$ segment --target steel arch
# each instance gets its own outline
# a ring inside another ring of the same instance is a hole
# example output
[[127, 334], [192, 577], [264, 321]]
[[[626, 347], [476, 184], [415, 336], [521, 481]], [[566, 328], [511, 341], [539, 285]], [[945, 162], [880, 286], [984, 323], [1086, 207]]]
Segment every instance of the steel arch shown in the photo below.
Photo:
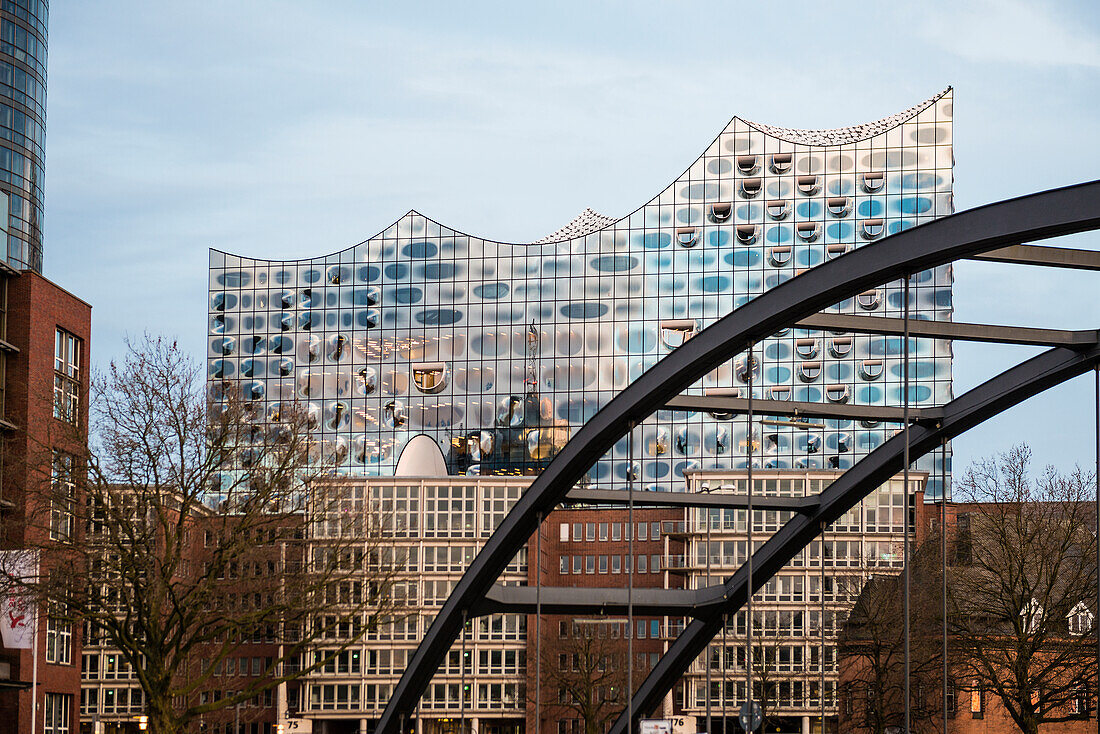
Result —
[[[1035, 395], [1100, 365], [1100, 342], [1082, 350], [1060, 347], [1049, 350], [1002, 373], [945, 405], [943, 418], [932, 425], [916, 423], [909, 430], [910, 459], [915, 460], [937, 448], [943, 440], [948, 440]], [[811, 515], [795, 515], [753, 555], [753, 592], [757, 591], [792, 558], [820, 533], [821, 524], [835, 521], [877, 487], [902, 471], [905, 440], [905, 432], [899, 432], [844, 473], [822, 491], [820, 508]], [[653, 710], [720, 630], [723, 616], [736, 613], [747, 600], [748, 572], [743, 565], [724, 585], [724, 602], [720, 608], [711, 607], [689, 624], [643, 682], [633, 697], [635, 720], [642, 713]], [[623, 734], [627, 724], [625, 710], [608, 734]]]
[[956, 259], [1036, 240], [1100, 228], [1100, 181], [1094, 181], [981, 206], [888, 237], [868, 247], [858, 248], [807, 271], [752, 300], [694, 336], [640, 376], [583, 425], [530, 486], [472, 562], [425, 635], [396, 686], [376, 729], [383, 734], [396, 734], [399, 720], [413, 709], [461, 629], [463, 616], [486, 592], [516, 552], [534, 532], [538, 518], [553, 510], [590, 467], [630, 429], [707, 373], [747, 347], [800, 320], [867, 289]]

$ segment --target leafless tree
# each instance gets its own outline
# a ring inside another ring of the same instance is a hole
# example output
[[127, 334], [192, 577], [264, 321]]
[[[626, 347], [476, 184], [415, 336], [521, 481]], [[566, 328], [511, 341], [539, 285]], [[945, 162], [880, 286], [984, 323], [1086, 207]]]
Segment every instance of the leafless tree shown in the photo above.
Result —
[[[335, 459], [314, 438], [308, 413], [293, 403], [266, 410], [227, 382], [208, 394], [203, 370], [172, 341], [149, 336], [131, 345], [125, 357], [92, 382], [90, 440], [62, 455], [52, 445], [77, 446], [73, 435], [49, 441], [37, 466], [38, 481], [29, 483], [24, 551], [41, 557], [42, 571], [35, 580], [2, 571], [0, 578], [11, 592], [29, 596], [57, 622], [79, 626], [123, 656], [142, 688], [149, 730], [157, 734], [175, 734], [219, 711], [237, 706], [326, 664], [379, 623], [402, 612], [390, 591], [401, 560], [379, 551], [381, 515], [376, 509], [352, 504], [346, 484], [322, 481]], [[279, 644], [261, 676], [239, 678], [236, 690], [223, 693], [222, 664], [258, 641]]]
[[[842, 659], [843, 683], [841, 717], [841, 726], [879, 734], [904, 728], [905, 672], [903, 578], [895, 573], [873, 575], [866, 583], [841, 630], [838, 652]], [[913, 551], [910, 567], [913, 586], [918, 590], [910, 596], [910, 723], [914, 731], [939, 731], [937, 715], [940, 711], [942, 656], [941, 635], [942, 611], [940, 544], [938, 536], [929, 538]]]
[[576, 718], [581, 721], [585, 734], [601, 734], [610, 722], [617, 717], [625, 706], [627, 678], [627, 643], [616, 634], [623, 624], [601, 620], [579, 619], [568, 625], [569, 635], [543, 642], [541, 670], [544, 695], [543, 702], [552, 719]]
[[961, 565], [949, 577], [949, 618], [955, 673], [963, 678], [963, 686], [993, 695], [1022, 731], [1035, 734], [1043, 724], [1075, 718], [1074, 706], [1096, 686], [1096, 625], [1071, 628], [1072, 616], [1089, 617], [1086, 611], [1096, 597], [1096, 538], [1093, 501], [1094, 477], [1079, 470], [1062, 475], [1050, 467], [1034, 478], [1030, 470], [1031, 451], [1023, 444], [992, 460], [980, 461], [963, 476], [959, 500], [980, 503], [958, 518], [956, 547]]

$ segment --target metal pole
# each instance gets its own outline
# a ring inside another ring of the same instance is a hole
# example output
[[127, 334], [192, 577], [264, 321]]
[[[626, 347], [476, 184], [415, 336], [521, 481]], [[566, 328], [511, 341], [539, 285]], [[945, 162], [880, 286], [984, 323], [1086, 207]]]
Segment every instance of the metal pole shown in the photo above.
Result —
[[1093, 620], [1093, 629], [1097, 636], [1097, 697], [1095, 710], [1098, 720], [1100, 720], [1100, 365], [1098, 365], [1095, 372], [1095, 402], [1096, 464], [1096, 500], [1095, 505], [1097, 546], [1096, 550], [1097, 570], [1097, 614]]
[[751, 708], [754, 701], [753, 688], [753, 598], [754, 594], [753, 583], [753, 528], [754, 524], [753, 505], [753, 376], [753, 343], [750, 341], [748, 348], [748, 393], [747, 416], [747, 512], [748, 516], [747, 543], [748, 556], [747, 563], [748, 588], [747, 609], [748, 622], [747, 629], [747, 661], [748, 665], [747, 686], [747, 699]]
[[820, 687], [819, 691], [821, 726], [821, 734], [825, 733], [825, 668], [826, 646], [826, 635], [825, 618], [826, 614], [825, 601], [825, 575], [826, 523], [822, 522], [821, 527], [820, 581], [820, 612], [821, 638], [819, 663], [820, 667]]
[[536, 645], [535, 668], [536, 679], [535, 684], [535, 734], [541, 733], [541, 686], [542, 682], [541, 673], [541, 568], [542, 558], [541, 554], [542, 516], [541, 511], [537, 516], [536, 557], [536, 610], [535, 629]]
[[948, 705], [947, 700], [948, 672], [947, 589], [947, 546], [946, 505], [947, 501], [946, 492], [947, 488], [946, 471], [946, 453], [947, 439], [942, 442], [941, 454], [941, 549], [942, 643], [943, 668], [942, 672], [943, 700], [943, 730], [945, 734], [947, 730]]
[[633, 642], [635, 631], [634, 623], [633, 602], [634, 567], [635, 563], [634, 552], [634, 539], [635, 535], [633, 490], [634, 484], [634, 438], [635, 424], [632, 420], [630, 427], [628, 443], [629, 465], [627, 477], [628, 481], [628, 524], [630, 532], [628, 546], [630, 557], [630, 566], [628, 577], [627, 597], [629, 634], [627, 639], [628, 647], [627, 676], [627, 710], [628, 714], [627, 729], [627, 734], [632, 734], [634, 717], [633, 702]]
[[[711, 707], [712, 663], [710, 649], [708, 644], [708, 651], [705, 657], [705, 686], [706, 690], [705, 705], [706, 733], [713, 734], [712, 729]], [[705, 571], [706, 575], [705, 586], [709, 586], [711, 582], [711, 519], [712, 509], [704, 507], [706, 528], [705, 537]]]
[[904, 452], [903, 463], [904, 505], [905, 510], [903, 519], [904, 537], [903, 543], [904, 607], [904, 733], [910, 734], [911, 730], [910, 669], [910, 570], [909, 547], [909, 467], [910, 461], [909, 438], [909, 370], [910, 350], [909, 346], [910, 286], [910, 277], [907, 272], [904, 281], [903, 390]]
[[462, 618], [462, 629], [460, 663], [460, 713], [461, 719], [460, 734], [465, 734], [466, 730], [466, 716], [465, 685], [466, 677], [465, 673], [466, 669], [465, 663], [466, 651], [467, 625], [467, 611], [463, 609]]

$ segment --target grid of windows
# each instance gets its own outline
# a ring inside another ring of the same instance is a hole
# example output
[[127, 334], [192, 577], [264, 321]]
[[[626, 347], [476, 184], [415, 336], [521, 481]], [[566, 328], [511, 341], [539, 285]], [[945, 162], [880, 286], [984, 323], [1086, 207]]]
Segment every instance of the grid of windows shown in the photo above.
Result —
[[[302, 401], [316, 418], [318, 432], [346, 473], [389, 474], [410, 437], [424, 432], [441, 446], [452, 474], [524, 475], [541, 471], [579, 426], [640, 374], [701, 329], [806, 268], [953, 211], [950, 91], [880, 126], [859, 128], [866, 139], [842, 132], [814, 134], [800, 142], [735, 120], [684, 175], [626, 219], [595, 219], [547, 241], [518, 246], [466, 236], [412, 212], [369, 241], [323, 259], [273, 262], [211, 253], [208, 364], [213, 395], [231, 382], [273, 417], [283, 402]], [[616, 487], [633, 473], [644, 490], [681, 490], [686, 471], [735, 468], [751, 439], [767, 468], [846, 468], [885, 441], [889, 426], [832, 421], [811, 427], [757, 423], [749, 432], [743, 421], [703, 413], [655, 415], [639, 426], [635, 470], [628, 471], [627, 441], [621, 441], [588, 472], [589, 483]], [[762, 340], [751, 363], [741, 354], [702, 377], [702, 388], [744, 394], [750, 374], [759, 398], [894, 406], [903, 402], [902, 340], [890, 335], [840, 335], [796, 329]], [[916, 407], [946, 403], [951, 394], [951, 352], [947, 343], [923, 338], [911, 340], [913, 378], [907, 398]], [[947, 265], [912, 275], [911, 306], [916, 318], [947, 319], [952, 310], [952, 269]], [[898, 316], [903, 308], [903, 283], [893, 282], [838, 304], [835, 312]], [[932, 475], [930, 496], [938, 490], [937, 456], [917, 464]]]

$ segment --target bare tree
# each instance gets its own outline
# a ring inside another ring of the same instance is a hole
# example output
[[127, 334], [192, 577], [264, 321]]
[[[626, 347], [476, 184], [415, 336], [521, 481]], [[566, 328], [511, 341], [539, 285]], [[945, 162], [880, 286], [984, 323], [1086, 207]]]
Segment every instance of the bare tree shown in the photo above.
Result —
[[1041, 724], [1074, 719], [1076, 704], [1096, 686], [1096, 627], [1071, 629], [1069, 620], [1076, 610], [1087, 609], [1096, 596], [1096, 538], [1093, 501], [1094, 477], [1079, 470], [1064, 476], [1050, 467], [1033, 479], [1030, 469], [1031, 450], [1022, 444], [993, 460], [979, 462], [962, 478], [960, 496], [967, 501], [981, 503], [959, 517], [957, 545], [961, 566], [949, 577], [949, 621], [956, 674], [964, 677], [963, 685], [995, 696], [1018, 727], [1029, 734], [1037, 733]]
[[[28, 527], [24, 550], [41, 558], [42, 572], [33, 580], [8, 572], [0, 577], [12, 592], [29, 596], [56, 621], [83, 628], [120, 653], [142, 687], [149, 729], [158, 734], [179, 733], [201, 718], [245, 702], [326, 664], [379, 623], [400, 612], [390, 591], [401, 560], [379, 552], [381, 515], [373, 508], [351, 505], [346, 485], [321, 480], [335, 458], [314, 441], [309, 414], [293, 403], [268, 410], [227, 382], [208, 395], [203, 370], [173, 342], [147, 336], [92, 384], [90, 441], [74, 454], [59, 454], [51, 445], [75, 445], [72, 436], [44, 447], [37, 481], [28, 486]], [[269, 659], [261, 676], [239, 678], [236, 690], [224, 693], [212, 679], [226, 662], [255, 642], [278, 643], [279, 653]]]
[[[896, 574], [881, 574], [868, 580], [841, 631], [838, 652], [844, 660], [844, 696], [849, 699], [841, 708], [841, 726], [879, 734], [904, 728], [905, 668], [902, 578]], [[942, 664], [939, 630], [941, 622], [941, 585], [935, 580], [940, 578], [938, 540], [930, 539], [914, 552], [911, 568], [912, 577], [920, 591], [911, 595], [910, 616], [910, 722], [914, 731], [936, 731]]]
[[577, 718], [582, 722], [585, 734], [601, 734], [610, 722], [620, 714], [626, 703], [627, 665], [626, 642], [615, 633], [623, 624], [602, 620], [576, 620], [569, 627], [568, 636], [544, 642], [542, 653], [542, 686], [545, 693], [543, 703], [553, 719]]

